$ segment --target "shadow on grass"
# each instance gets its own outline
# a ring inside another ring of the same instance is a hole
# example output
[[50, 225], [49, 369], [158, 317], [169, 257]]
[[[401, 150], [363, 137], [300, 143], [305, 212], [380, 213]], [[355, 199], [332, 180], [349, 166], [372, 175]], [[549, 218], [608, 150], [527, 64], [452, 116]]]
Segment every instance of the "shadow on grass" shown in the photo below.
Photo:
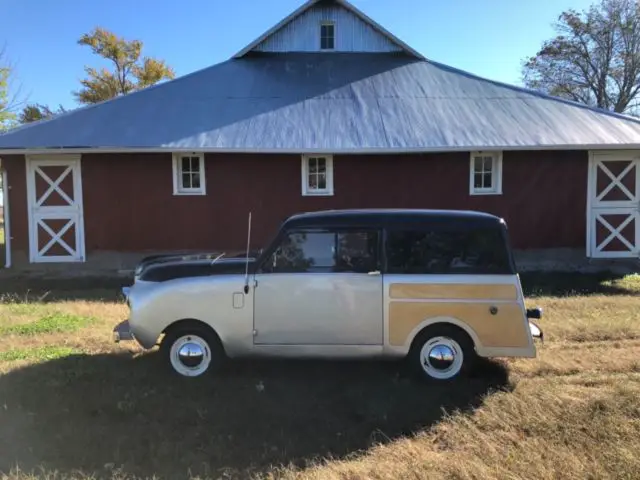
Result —
[[18, 465], [23, 472], [43, 468], [69, 474], [77, 470], [103, 477], [116, 467], [129, 474], [167, 478], [185, 478], [188, 472], [218, 478], [224, 473], [234, 478], [267, 471], [273, 466], [294, 464], [302, 467], [315, 459], [331, 456], [340, 458], [427, 428], [440, 420], [444, 411], [467, 411], [478, 407], [489, 392], [510, 389], [507, 372], [503, 365], [485, 360], [479, 372], [472, 377], [447, 385], [427, 385], [406, 375], [404, 364], [395, 362], [233, 361], [216, 377], [181, 379], [170, 374], [156, 352], [133, 359], [128, 355], [73, 356], [12, 371], [0, 377], [0, 473]]
[[522, 285], [525, 297], [532, 297], [547, 296], [562, 297], [580, 295], [640, 295], [640, 285], [635, 287], [623, 282], [625, 275], [611, 272], [590, 273], [556, 272], [527, 272], [520, 275]]

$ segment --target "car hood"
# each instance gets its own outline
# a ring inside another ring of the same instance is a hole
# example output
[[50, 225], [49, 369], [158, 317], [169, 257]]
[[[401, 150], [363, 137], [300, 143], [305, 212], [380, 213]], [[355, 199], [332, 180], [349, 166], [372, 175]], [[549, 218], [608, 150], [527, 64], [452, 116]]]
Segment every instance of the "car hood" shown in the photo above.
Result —
[[[197, 253], [158, 255], [147, 257], [140, 262], [136, 268], [135, 275], [136, 280], [155, 282], [160, 282], [178, 278], [227, 274], [237, 274], [245, 272], [247, 261], [246, 252], [220, 256], [223, 252], [202, 252]], [[258, 252], [249, 252], [249, 268], [254, 262]]]

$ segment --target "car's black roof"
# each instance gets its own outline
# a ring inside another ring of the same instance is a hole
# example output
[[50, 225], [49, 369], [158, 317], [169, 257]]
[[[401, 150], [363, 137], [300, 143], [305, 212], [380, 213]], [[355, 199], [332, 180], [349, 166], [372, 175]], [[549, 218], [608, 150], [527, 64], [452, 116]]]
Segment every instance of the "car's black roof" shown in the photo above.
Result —
[[318, 211], [296, 214], [286, 220], [284, 226], [288, 228], [337, 226], [374, 226], [431, 225], [457, 225], [469, 228], [487, 227], [500, 225], [503, 221], [500, 217], [483, 212], [455, 210], [411, 209], [392, 209], [354, 209]]

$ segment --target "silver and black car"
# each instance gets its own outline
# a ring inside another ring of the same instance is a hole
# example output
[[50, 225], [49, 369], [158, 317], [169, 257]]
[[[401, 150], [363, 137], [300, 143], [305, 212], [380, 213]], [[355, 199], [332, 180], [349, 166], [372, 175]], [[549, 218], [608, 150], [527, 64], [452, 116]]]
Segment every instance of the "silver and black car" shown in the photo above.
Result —
[[526, 309], [520, 282], [510, 248], [506, 223], [501, 218], [481, 212], [418, 210], [371, 209], [326, 211], [298, 214], [284, 221], [271, 244], [260, 250], [226, 256], [222, 253], [164, 256], [145, 259], [136, 270], [133, 285], [124, 289], [131, 315], [114, 329], [114, 340], [135, 340], [146, 349], [158, 344], [172, 370], [190, 378], [218, 369], [225, 358], [256, 356], [341, 358], [406, 358], [422, 377], [435, 380], [449, 380], [465, 372], [477, 357], [536, 357], [534, 338], [543, 336], [539, 327], [528, 319], [541, 317], [541, 309]]

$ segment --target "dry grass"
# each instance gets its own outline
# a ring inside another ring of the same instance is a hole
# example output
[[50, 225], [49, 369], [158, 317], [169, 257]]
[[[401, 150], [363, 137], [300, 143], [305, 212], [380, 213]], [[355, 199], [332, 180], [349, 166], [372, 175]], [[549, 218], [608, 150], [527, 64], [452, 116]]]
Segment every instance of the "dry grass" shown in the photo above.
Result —
[[574, 479], [597, 478], [637, 478], [640, 471], [640, 419], [639, 400], [640, 390], [637, 375], [628, 374], [615, 377], [602, 376], [599, 382], [587, 381], [574, 382], [555, 379], [543, 382], [520, 382], [514, 391], [494, 394], [472, 415], [452, 415], [428, 431], [410, 439], [404, 439], [375, 449], [362, 458], [325, 464], [298, 475], [294, 472], [283, 472], [285, 478], [345, 479], [366, 478], [457, 478], [461, 479], [490, 478], [561, 478]]
[[4, 225], [1, 219], [2, 218], [0, 215], [0, 269], [4, 268], [5, 260], [5, 234]]
[[[543, 307], [546, 339], [536, 359], [486, 362], [479, 375], [449, 386], [426, 386], [404, 375], [403, 365], [368, 363], [274, 362], [233, 362], [219, 380], [185, 381], [168, 376], [156, 353], [140, 355], [134, 347], [117, 347], [110, 343], [110, 328], [127, 314], [125, 307], [100, 284], [94, 298], [60, 287], [43, 297], [44, 291], [6, 295], [0, 306], [0, 329], [6, 329], [0, 344], [0, 473], [1, 480], [88, 478], [246, 478], [250, 476], [328, 480], [453, 478], [462, 479], [640, 478], [640, 277], [529, 277], [522, 278], [531, 301]], [[26, 325], [37, 325], [45, 317], [56, 327], [33, 332]]]
[[68, 347], [46, 346], [40, 346], [42, 347], [30, 348], [14, 348], [6, 351], [0, 352], [0, 361], [8, 362], [17, 361], [47, 361], [65, 357], [78, 352]]
[[0, 335], [24, 335], [32, 336], [53, 333], [70, 333], [78, 330], [93, 323], [94, 319], [91, 317], [85, 317], [64, 313], [56, 312], [54, 313], [48, 313], [37, 320], [25, 319], [19, 323], [13, 323], [9, 320], [6, 325], [0, 325]]

